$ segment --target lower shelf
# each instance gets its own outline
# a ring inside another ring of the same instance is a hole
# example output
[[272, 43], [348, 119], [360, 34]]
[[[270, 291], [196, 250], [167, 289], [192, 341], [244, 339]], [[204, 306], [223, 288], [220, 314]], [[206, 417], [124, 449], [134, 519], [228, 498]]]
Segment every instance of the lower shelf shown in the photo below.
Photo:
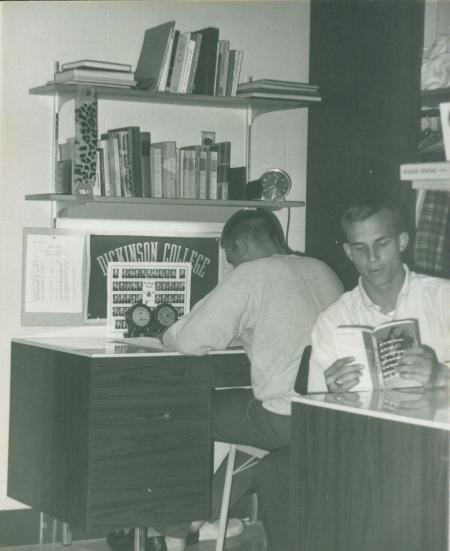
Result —
[[235, 212], [244, 208], [256, 208], [261, 207], [273, 211], [277, 211], [285, 208], [302, 207], [306, 204], [302, 201], [233, 200], [177, 199], [143, 198], [106, 197], [97, 196], [84, 198], [79, 196], [48, 193], [49, 194], [36, 194], [24, 196], [26, 200], [48, 202], [56, 206], [55, 218], [110, 219], [124, 219], [162, 221], [180, 221], [218, 223], [224, 222]]
[[56, 201], [74, 204], [101, 203], [128, 204], [126, 205], [141, 204], [161, 206], [161, 205], [168, 206], [174, 205], [179, 206], [192, 206], [225, 207], [252, 208], [263, 207], [272, 210], [278, 210], [287, 207], [300, 207], [306, 204], [302, 201], [283, 201], [251, 200], [222, 200], [200, 199], [181, 199], [153, 198], [129, 197], [117, 197], [95, 196], [86, 198], [76, 195], [66, 195], [50, 193], [46, 194], [34, 194], [25, 196], [25, 200], [42, 201]]

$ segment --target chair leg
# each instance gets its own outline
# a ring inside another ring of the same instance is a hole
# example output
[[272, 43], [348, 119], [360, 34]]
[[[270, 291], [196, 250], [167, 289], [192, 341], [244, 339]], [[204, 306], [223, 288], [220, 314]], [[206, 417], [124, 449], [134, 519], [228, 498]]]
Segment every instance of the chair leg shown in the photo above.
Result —
[[234, 466], [236, 451], [236, 446], [231, 443], [228, 455], [224, 487], [223, 491], [219, 524], [218, 535], [216, 543], [216, 551], [223, 551], [226, 529], [232, 481]]

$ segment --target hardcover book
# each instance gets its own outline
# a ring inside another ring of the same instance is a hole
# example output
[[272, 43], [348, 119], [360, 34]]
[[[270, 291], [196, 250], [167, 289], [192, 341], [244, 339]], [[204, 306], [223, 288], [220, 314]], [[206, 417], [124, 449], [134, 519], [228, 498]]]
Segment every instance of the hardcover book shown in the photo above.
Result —
[[141, 158], [141, 167], [142, 189], [142, 197], [151, 197], [151, 161], [150, 157], [151, 137], [151, 133], [143, 130], [140, 134]]
[[186, 92], [190, 94], [193, 90], [194, 86], [194, 81], [197, 70], [200, 51], [202, 38], [202, 34], [198, 34], [193, 37], [191, 35], [191, 40], [194, 41], [194, 48], [192, 61], [189, 74]]
[[259, 91], [262, 89], [271, 89], [272, 91], [276, 91], [284, 89], [291, 91], [314, 92], [318, 92], [319, 86], [307, 83], [302, 83], [294, 81], [286, 81], [274, 79], [259, 79], [248, 81], [250, 82], [239, 83], [238, 88], [238, 92], [251, 91]]
[[351, 356], [355, 358], [355, 363], [363, 366], [362, 376], [358, 384], [350, 390], [354, 391], [362, 391], [386, 388], [403, 388], [421, 386], [417, 381], [400, 378], [395, 369], [400, 363], [404, 355], [409, 348], [420, 345], [420, 336], [418, 319], [404, 319], [385, 323], [377, 327], [345, 325], [337, 327], [334, 332], [334, 338], [337, 352], [339, 357], [346, 357]]
[[231, 152], [231, 142], [229, 141], [215, 143], [209, 146], [210, 151], [217, 152], [217, 197], [214, 198], [223, 200], [228, 199], [228, 170], [230, 166]]
[[151, 197], [156, 198], [162, 198], [162, 169], [161, 150], [152, 146], [150, 148], [151, 181]]
[[74, 81], [80, 80], [81, 81], [89, 81], [103, 83], [112, 82], [131, 86], [135, 84], [134, 73], [130, 72], [123, 72], [100, 70], [76, 68], [55, 73], [54, 78], [55, 82]]
[[174, 62], [173, 69], [170, 82], [170, 92], [176, 93], [180, 91], [180, 84], [182, 76], [183, 66], [187, 57], [188, 47], [190, 39], [190, 33], [181, 33], [178, 38]]
[[190, 39], [187, 46], [187, 50], [186, 57], [183, 64], [181, 76], [180, 80], [179, 91], [181, 93], [186, 93], [187, 91], [189, 77], [193, 59], [194, 52], [196, 41]]
[[92, 60], [85, 59], [69, 62], [63, 63], [61, 66], [61, 72], [70, 69], [76, 69], [80, 68], [85, 69], [94, 69], [106, 71], [123, 72], [131, 72], [131, 65], [122, 63], [106, 61], [96, 60]]
[[[171, 51], [173, 44], [175, 21], [170, 21], [160, 25], [146, 30], [142, 46], [135, 73], [138, 88], [151, 91], [165, 90], [171, 57]], [[164, 73], [167, 66], [167, 71], [165, 81], [164, 78]]]
[[227, 40], [219, 40], [218, 44], [217, 61], [216, 71], [215, 86], [215, 96], [225, 96], [228, 65], [229, 52], [229, 48], [230, 42]]
[[207, 197], [209, 199], [217, 200], [219, 198], [218, 195], [218, 155], [217, 151], [207, 150]]
[[172, 79], [176, 53], [180, 34], [180, 31], [176, 30], [175, 30], [173, 34], [173, 41], [170, 59], [167, 79], [166, 86], [166, 91], [170, 91], [170, 88]]
[[214, 95], [214, 88], [216, 68], [217, 47], [219, 38], [219, 29], [214, 27], [208, 27], [191, 33], [192, 40], [199, 34], [202, 36], [197, 69], [194, 79], [194, 83], [192, 93], [203, 95]]
[[186, 193], [185, 198], [198, 198], [205, 199], [207, 198], [206, 194], [207, 188], [206, 182], [207, 174], [207, 153], [205, 147], [200, 145], [192, 145], [180, 148], [181, 151], [188, 152], [186, 157], [189, 171], [184, 176], [185, 191]]
[[165, 141], [163, 142], [156, 142], [151, 144], [151, 149], [156, 149], [160, 150], [161, 154], [162, 185], [162, 198], [176, 198], [176, 166], [177, 162], [176, 149], [176, 141]]
[[107, 134], [119, 136], [119, 157], [121, 169], [121, 187], [123, 191], [123, 196], [128, 197], [142, 197], [142, 178], [140, 130], [139, 126], [129, 126], [120, 128], [110, 129]]

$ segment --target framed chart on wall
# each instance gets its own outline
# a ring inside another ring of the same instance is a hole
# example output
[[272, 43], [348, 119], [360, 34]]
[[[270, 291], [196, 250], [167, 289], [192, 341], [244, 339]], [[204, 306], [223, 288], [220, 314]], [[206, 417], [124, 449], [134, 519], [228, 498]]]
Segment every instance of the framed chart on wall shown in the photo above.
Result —
[[150, 262], [167, 263], [190, 263], [191, 269], [190, 308], [213, 289], [217, 285], [220, 270], [219, 237], [204, 237], [200, 236], [188, 237], [171, 236], [109, 235], [91, 234], [88, 238], [88, 285], [86, 311], [86, 322], [107, 319], [107, 285], [108, 263], [113, 262], [146, 263]]

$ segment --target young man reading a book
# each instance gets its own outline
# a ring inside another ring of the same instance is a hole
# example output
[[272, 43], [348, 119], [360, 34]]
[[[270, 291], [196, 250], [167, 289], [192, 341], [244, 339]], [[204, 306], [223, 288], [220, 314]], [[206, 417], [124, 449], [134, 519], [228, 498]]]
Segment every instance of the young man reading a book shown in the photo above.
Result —
[[[221, 245], [234, 269], [219, 283], [215, 289], [195, 305], [191, 312], [167, 329], [161, 339], [166, 348], [188, 355], [203, 355], [214, 349], [225, 349], [236, 337], [240, 340], [250, 360], [252, 389], [233, 389], [214, 391], [212, 402], [212, 432], [215, 440], [255, 446], [267, 450], [274, 450], [287, 445], [290, 440], [290, 398], [295, 394], [294, 385], [304, 348], [310, 343], [311, 330], [319, 313], [337, 299], [343, 291], [341, 283], [335, 274], [320, 260], [292, 254], [286, 245], [281, 227], [273, 214], [263, 209], [237, 211], [225, 224], [221, 238]], [[166, 526], [153, 526], [167, 537], [147, 538], [146, 550], [183, 551], [189, 524], [183, 523], [171, 527], [168, 522]], [[250, 469], [234, 477], [231, 504], [246, 491], [251, 480]], [[213, 517], [218, 518], [220, 509], [221, 487], [215, 474], [213, 488]]]
[[353, 356], [339, 357], [333, 336], [335, 328], [344, 325], [363, 325], [376, 327], [389, 321], [413, 318], [418, 320], [422, 345], [409, 348], [395, 369], [398, 376], [411, 381], [411, 385], [429, 388], [446, 384], [449, 376], [449, 369], [443, 362], [450, 362], [450, 281], [414, 273], [402, 261], [402, 254], [408, 244], [409, 239], [399, 208], [381, 198], [368, 194], [354, 201], [346, 210], [341, 220], [341, 224], [344, 235], [344, 249], [347, 256], [354, 264], [360, 275], [358, 286], [345, 294], [319, 316], [312, 333], [312, 350], [308, 392], [345, 392], [355, 387], [361, 379], [362, 369]]
[[[396, 319], [415, 318], [419, 321], [422, 346], [410, 348], [397, 368], [400, 376], [426, 388], [442, 386], [443, 400], [449, 400], [446, 388], [450, 388], [449, 370], [444, 363], [450, 361], [450, 281], [438, 278], [420, 275], [410, 271], [402, 262], [402, 254], [408, 243], [408, 237], [399, 210], [387, 202], [370, 197], [358, 199], [348, 207], [342, 218], [342, 228], [345, 234], [344, 248], [347, 255], [355, 265], [360, 275], [359, 284], [355, 289], [342, 295], [338, 300], [320, 315], [312, 333], [313, 350], [310, 363], [308, 391], [340, 393], [353, 390], [361, 378], [361, 370], [352, 357], [340, 358], [336, 351], [333, 331], [340, 325], [365, 325], [376, 326]], [[258, 496], [264, 523], [271, 545], [271, 551], [296, 551], [287, 542], [289, 533], [290, 445], [265, 455], [255, 469], [253, 475], [253, 484]], [[347, 392], [346, 397], [350, 397], [352, 392]]]

